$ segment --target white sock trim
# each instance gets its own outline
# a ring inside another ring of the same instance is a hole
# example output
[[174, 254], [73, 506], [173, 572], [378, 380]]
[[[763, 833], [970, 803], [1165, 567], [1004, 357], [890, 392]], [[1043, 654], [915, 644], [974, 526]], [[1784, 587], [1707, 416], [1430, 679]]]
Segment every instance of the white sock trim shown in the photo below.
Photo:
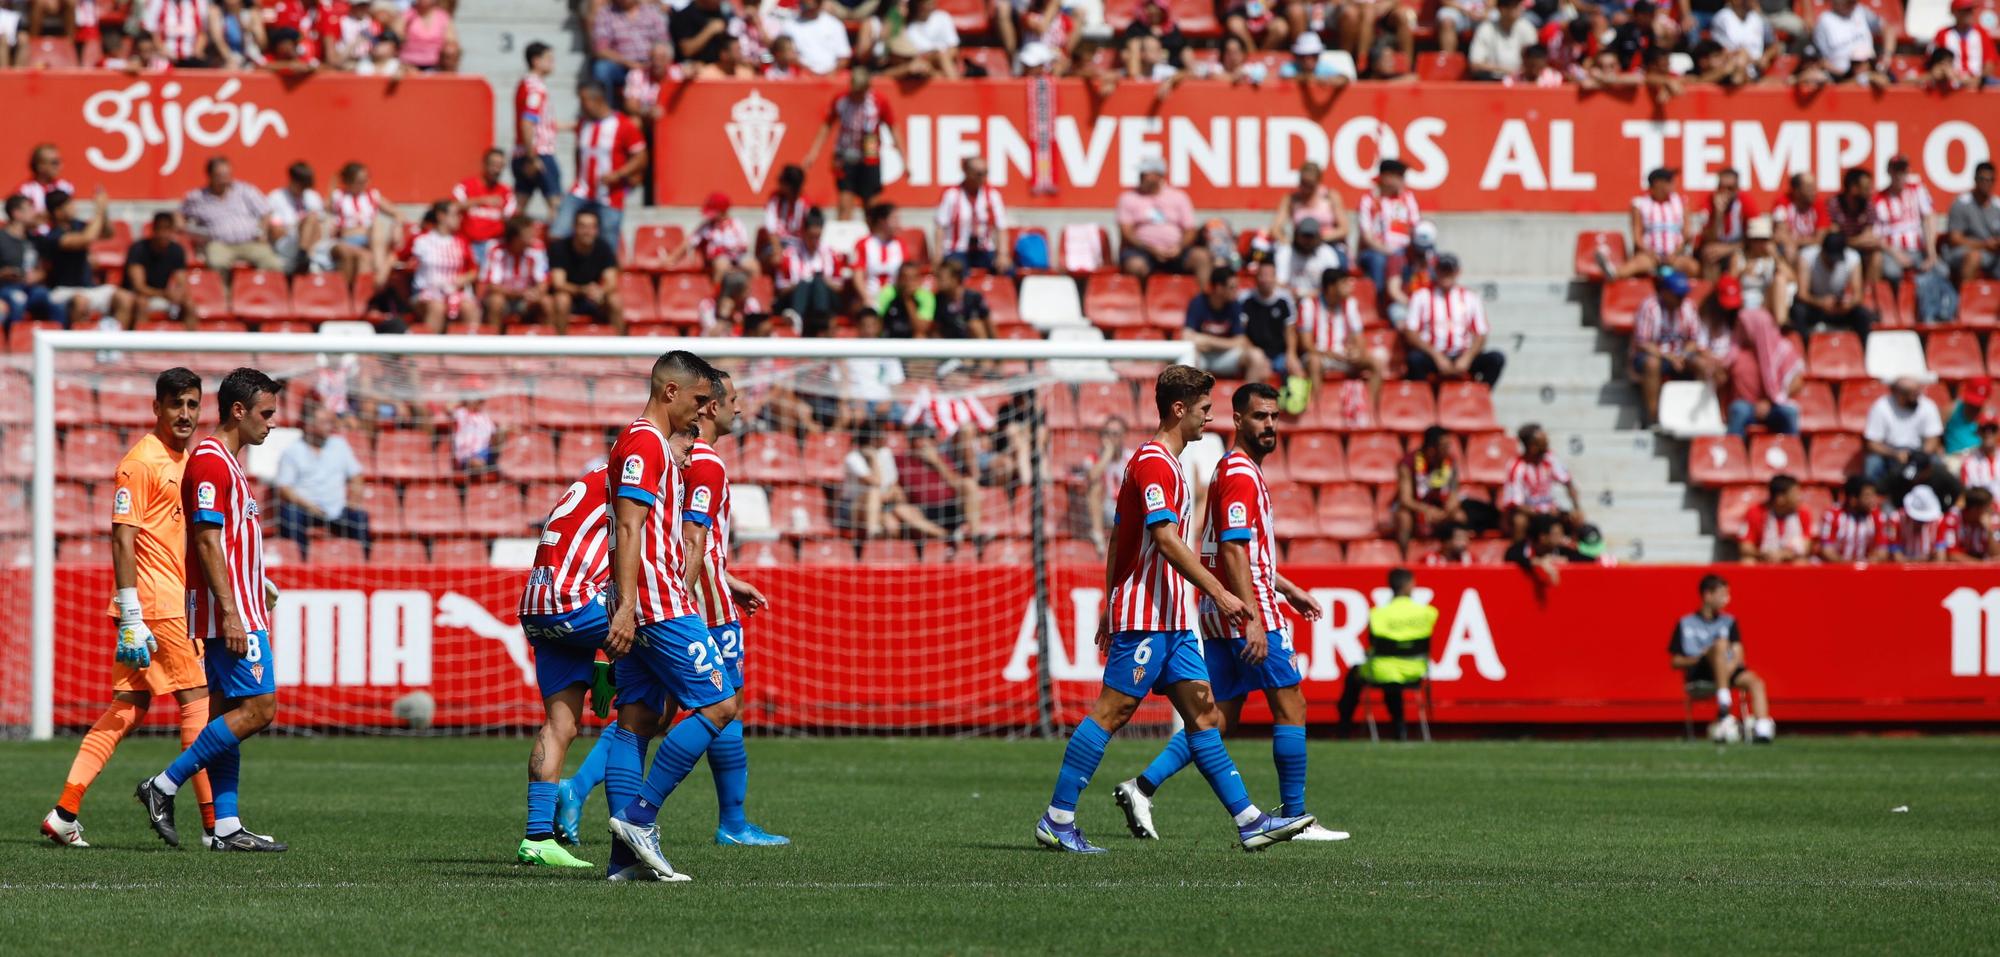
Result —
[[229, 817], [218, 817], [215, 824], [214, 832], [216, 836], [225, 838], [242, 829], [239, 818], [233, 816]]
[[1256, 805], [1252, 804], [1234, 816], [1235, 823], [1240, 827], [1248, 825], [1263, 816], [1263, 812]]
[[1076, 815], [1075, 810], [1062, 810], [1051, 805], [1047, 810], [1047, 815], [1054, 823], [1067, 825], [1074, 823]]
[[164, 771], [155, 776], [152, 783], [157, 790], [166, 795], [173, 796], [177, 794], [179, 785], [175, 784]]

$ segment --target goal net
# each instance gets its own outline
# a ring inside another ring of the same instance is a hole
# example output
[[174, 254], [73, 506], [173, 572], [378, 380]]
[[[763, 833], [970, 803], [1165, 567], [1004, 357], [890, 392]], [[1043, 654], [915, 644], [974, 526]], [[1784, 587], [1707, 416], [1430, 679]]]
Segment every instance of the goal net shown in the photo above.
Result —
[[[215, 428], [214, 388], [229, 369], [251, 365], [284, 382], [276, 431], [244, 457], [260, 506], [269, 576], [280, 591], [270, 640], [286, 726], [345, 732], [520, 733], [541, 720], [532, 659], [515, 612], [542, 522], [570, 484], [608, 453], [611, 437], [644, 409], [651, 360], [669, 348], [689, 348], [731, 372], [742, 401], [735, 429], [715, 443], [733, 479], [732, 570], [767, 595], [771, 607], [743, 621], [746, 729], [754, 733], [1043, 733], [1075, 722], [1096, 692], [1102, 668], [1093, 641], [1102, 593], [1105, 498], [1151, 417], [1145, 384], [1182, 348], [1176, 343], [1036, 339], [976, 342], [836, 339], [660, 339], [43, 332], [32, 364], [10, 356], [0, 396], [5, 597], [33, 613], [33, 627], [0, 637], [0, 724], [36, 735], [86, 728], [102, 709], [111, 682], [111, 517], [118, 460], [151, 429], [154, 376], [179, 365], [200, 373], [205, 387], [199, 438]], [[1163, 707], [1140, 720], [1168, 721]]]

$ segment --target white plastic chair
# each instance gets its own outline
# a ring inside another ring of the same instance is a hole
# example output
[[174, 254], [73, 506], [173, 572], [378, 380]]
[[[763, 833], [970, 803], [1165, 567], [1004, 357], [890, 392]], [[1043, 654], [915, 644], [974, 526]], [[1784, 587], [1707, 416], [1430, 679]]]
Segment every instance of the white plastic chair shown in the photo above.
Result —
[[761, 485], [737, 484], [730, 487], [731, 515], [731, 527], [735, 538], [739, 541], [770, 542], [779, 539], [779, 532], [773, 523], [768, 493]]
[[[1119, 376], [1108, 361], [1099, 359], [1063, 359], [1048, 361], [1049, 373], [1059, 380], [1067, 382], [1115, 382]], [[1103, 333], [1094, 326], [1060, 326], [1049, 332], [1048, 339], [1052, 341], [1104, 341]]]
[[1865, 365], [1866, 373], [1871, 378], [1890, 382], [1906, 377], [1928, 382], [1933, 380], [1923, 350], [1922, 340], [1916, 331], [1908, 330], [1875, 331], [1866, 342]]
[[1019, 291], [1019, 312], [1025, 322], [1045, 332], [1066, 326], [1087, 326], [1075, 281], [1067, 276], [1035, 275], [1024, 278]]
[[1675, 381], [1663, 384], [1659, 399], [1659, 420], [1662, 431], [1679, 438], [1724, 435], [1727, 431], [1717, 395], [1707, 383], [1688, 381]]
[[302, 429], [288, 427], [273, 428], [261, 445], [247, 447], [245, 457], [245, 468], [251, 477], [267, 484], [275, 481], [280, 459], [285, 450], [302, 439]]
[[489, 563], [492, 567], [521, 569], [532, 568], [539, 543], [537, 539], [527, 538], [500, 538], [492, 540], [489, 555]]

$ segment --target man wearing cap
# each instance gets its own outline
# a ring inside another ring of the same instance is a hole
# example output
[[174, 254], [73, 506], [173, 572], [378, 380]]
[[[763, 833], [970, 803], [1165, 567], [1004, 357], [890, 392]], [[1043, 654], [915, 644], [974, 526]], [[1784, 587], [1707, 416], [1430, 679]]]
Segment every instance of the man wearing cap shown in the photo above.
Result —
[[1615, 278], [1627, 278], [1652, 274], [1664, 267], [1671, 267], [1689, 275], [1698, 275], [1701, 266], [1689, 253], [1685, 203], [1674, 187], [1679, 171], [1660, 167], [1647, 175], [1647, 191], [1634, 198], [1629, 215], [1629, 226], [1633, 252], [1622, 266], [1612, 268], [1608, 255], [1602, 248], [1597, 251], [1598, 264], [1603, 274]]
[[1944, 502], [1933, 488], [1926, 484], [1912, 485], [1903, 496], [1901, 513], [1897, 519], [1890, 549], [1892, 560], [1908, 563], [1923, 563], [1944, 561], [1947, 548]]
[[[2000, 496], [2000, 413], [1990, 412], [1981, 413], [1977, 421], [1978, 444], [1960, 459], [1958, 469], [1960, 480], [1965, 489], [1984, 488]], [[1974, 381], [1987, 383], [1986, 388], [1990, 391], [1990, 380], [1983, 379]], [[1961, 402], [1966, 398], [1962, 393]]]
[[1700, 237], [1698, 256], [1703, 268], [1703, 277], [1713, 279], [1722, 274], [1730, 261], [1742, 251], [1746, 242], [1748, 224], [1757, 214], [1755, 201], [1741, 192], [1739, 173], [1732, 167], [1718, 171], [1716, 189], [1710, 198]]
[[1807, 331], [1816, 326], [1826, 326], [1854, 331], [1865, 339], [1876, 320], [1876, 313], [1861, 305], [1864, 289], [1862, 256], [1848, 247], [1847, 237], [1839, 229], [1830, 229], [1817, 246], [1807, 247], [1801, 252], [1797, 270], [1800, 282], [1791, 310], [1791, 326]]
[[1644, 425], [1650, 426], [1658, 421], [1658, 399], [1664, 380], [1690, 378], [1695, 374], [1693, 341], [1701, 324], [1695, 305], [1689, 298], [1690, 283], [1686, 276], [1676, 270], [1668, 270], [1655, 279], [1653, 296], [1644, 301], [1639, 308], [1630, 342], [1632, 371], [1640, 384]]
[[1142, 279], [1156, 272], [1193, 275], [1204, 288], [1213, 261], [1206, 247], [1202, 245], [1192, 204], [1186, 193], [1166, 183], [1166, 163], [1159, 157], [1151, 154], [1140, 161], [1138, 186], [1121, 194], [1116, 203], [1116, 216], [1122, 243], [1120, 257], [1123, 272]]
[[1789, 475], [1776, 475], [1769, 480], [1767, 502], [1752, 505], [1746, 514], [1743, 526], [1736, 531], [1740, 561], [1745, 564], [1800, 564], [1811, 560], [1816, 526], [1812, 513], [1802, 505], [1802, 489], [1797, 479]]
[[1767, 216], [1755, 216], [1744, 227], [1744, 246], [1727, 268], [1727, 273], [1737, 278], [1741, 289], [1744, 308], [1762, 309], [1777, 317], [1788, 316], [1796, 280], [1791, 264], [1777, 249], [1772, 219]]
[[1378, 287], [1386, 304], [1386, 312], [1391, 324], [1401, 326], [1408, 313], [1408, 302], [1417, 290], [1430, 288], [1435, 282], [1437, 228], [1430, 220], [1422, 220], [1415, 225], [1409, 244], [1389, 259], [1387, 266], [1388, 283], [1386, 287]]
[[1947, 241], [1943, 255], [1957, 281], [1963, 283], [1979, 277], [2000, 278], [2000, 197], [1995, 197], [1995, 167], [1991, 161], [1978, 163], [1974, 171], [1973, 188], [1954, 202], [1947, 215]]
[[1996, 59], [2000, 59], [1993, 38], [1977, 21], [1981, 5], [1980, 0], [1951, 0], [1952, 23], [1938, 31], [1931, 45], [1932, 51], [1943, 50], [1951, 52], [1958, 70], [1983, 82], [1994, 75]]
[[1880, 485], [1886, 485], [1894, 473], [1909, 465], [1916, 453], [1935, 455], [1942, 452], [1943, 421], [1935, 403], [1923, 393], [1922, 384], [1913, 378], [1905, 377], [1894, 381], [1890, 391], [1877, 399], [1868, 411], [1863, 436], [1867, 453], [1863, 471], [1870, 481]]
[[1275, 252], [1274, 261], [1278, 281], [1291, 291], [1294, 297], [1302, 299], [1315, 295], [1320, 288], [1322, 276], [1329, 270], [1345, 271], [1347, 263], [1339, 247], [1323, 241], [1322, 225], [1317, 218], [1308, 217], [1297, 222], [1290, 242], [1279, 247]]
[[1478, 293], [1459, 284], [1460, 263], [1454, 254], [1443, 254], [1437, 258], [1435, 285], [1413, 294], [1401, 329], [1406, 345], [1406, 378], [1415, 381], [1468, 378], [1491, 385], [1497, 384], [1506, 360], [1499, 351], [1485, 349], [1489, 328]]
[[1992, 397], [1992, 379], [1986, 376], [1979, 376], [1965, 381], [1960, 387], [1956, 400], [1951, 403], [1949, 413], [1946, 417], [1942, 442], [1947, 469], [1956, 473], [1961, 456], [1978, 445], [1977, 422], [1985, 412], [1985, 407]]
[[1376, 187], [1361, 197], [1357, 211], [1359, 246], [1356, 259], [1378, 290], [1386, 289], [1389, 259], [1407, 248], [1422, 217], [1416, 197], [1405, 186], [1406, 164], [1392, 157], [1382, 159], [1378, 168]]
[[729, 215], [730, 203], [728, 196], [718, 191], [708, 195], [701, 208], [702, 220], [670, 259], [669, 266], [698, 264], [714, 283], [720, 283], [723, 276], [732, 271], [741, 271], [754, 278], [761, 269], [752, 251], [750, 234], [740, 221]]
[[1783, 336], [1770, 312], [1746, 306], [1739, 278], [1727, 275], [1718, 281], [1714, 297], [1713, 324], [1703, 328], [1720, 328], [1728, 348], [1717, 358], [1710, 352], [1703, 362], [1726, 408], [1730, 435], [1744, 435], [1753, 423], [1776, 433], [1790, 435], [1799, 432], [1800, 413], [1796, 397], [1804, 385], [1806, 366], [1800, 349]]

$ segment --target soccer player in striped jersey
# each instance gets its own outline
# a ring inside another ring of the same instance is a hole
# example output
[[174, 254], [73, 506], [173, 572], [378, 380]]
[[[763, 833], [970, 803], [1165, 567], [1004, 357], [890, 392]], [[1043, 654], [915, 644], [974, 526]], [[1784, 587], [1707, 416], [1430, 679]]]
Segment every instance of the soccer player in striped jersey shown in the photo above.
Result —
[[[713, 399], [712, 367], [693, 353], [676, 349], [655, 361], [645, 411], [618, 435], [609, 459], [613, 471], [612, 595], [607, 651], [615, 660], [619, 718], [608, 759], [606, 785], [613, 813], [608, 826], [615, 840], [608, 876], [614, 879], [644, 879], [646, 868], [659, 880], [688, 880], [673, 869], [660, 848], [658, 809], [725, 727], [737, 719], [739, 701], [722, 666], [722, 656], [692, 598], [702, 563], [686, 555], [683, 528], [683, 468], [675, 459], [667, 436], [691, 432], [702, 409]], [[668, 731], [642, 782], [639, 775], [647, 740], [659, 733], [670, 706], [694, 711]]]
[[259, 504], [238, 458], [245, 447], [262, 444], [272, 428], [280, 385], [261, 371], [239, 367], [224, 378], [218, 389], [219, 429], [196, 446], [186, 462], [180, 492], [188, 529], [185, 579], [190, 638], [206, 642], [204, 662], [214, 718], [165, 770], [139, 784], [135, 792], [152, 828], [169, 846], [180, 846], [174, 819], [174, 798], [181, 785], [198, 772], [207, 771], [215, 801], [215, 850], [281, 852], [287, 846], [243, 828], [238, 813], [239, 743], [267, 728], [274, 718], [276, 665], [269, 637], [268, 609], [274, 592], [264, 575]]
[[[565, 814], [562, 835], [575, 844], [581, 797], [562, 794], [581, 782], [559, 780], [564, 759], [581, 720], [585, 691], [595, 683], [597, 654], [608, 632], [605, 591], [609, 578], [608, 465], [599, 464], [570, 485], [548, 515], [519, 608], [520, 622], [534, 653], [537, 681], [545, 706], [545, 722], [536, 735], [530, 758], [526, 826], [516, 859], [523, 864], [578, 868], [595, 866], [570, 854], [556, 839], [559, 802]], [[602, 768], [609, 735], [603, 735], [584, 765]]]
[[1188, 443], [1198, 438], [1209, 420], [1214, 376], [1189, 366], [1172, 365], [1156, 379], [1155, 400], [1161, 422], [1157, 433], [1133, 455], [1120, 488], [1114, 532], [1106, 555], [1107, 607], [1097, 632], [1097, 643], [1107, 662], [1101, 695], [1069, 740], [1049, 806], [1034, 830], [1042, 846], [1063, 852], [1093, 854], [1105, 850], [1089, 843], [1075, 821], [1077, 801], [1101, 762], [1109, 737], [1128, 722], [1148, 693], [1166, 695], [1191, 730], [1187, 737], [1191, 757], [1235, 821], [1242, 847], [1251, 852], [1294, 837], [1316, 821], [1311, 815], [1284, 818], [1267, 815], [1252, 803], [1220, 736], [1221, 715], [1211, 692], [1207, 670], [1183, 605], [1190, 583], [1213, 602], [1215, 616], [1236, 625], [1249, 621], [1254, 613], [1206, 569], [1180, 535], [1191, 519], [1191, 492], [1177, 457]]
[[[725, 464], [707, 439], [730, 434], [739, 408], [739, 397], [728, 374], [717, 370], [711, 382], [714, 398], [697, 417], [702, 437], [694, 440], [689, 453], [682, 529], [689, 558], [694, 599], [721, 654], [721, 665], [733, 691], [743, 688], [743, 619], [768, 606], [758, 589], [730, 575], [727, 566], [731, 512], [730, 487]], [[748, 789], [747, 753], [743, 741], [741, 720], [729, 723], [710, 743], [707, 754], [717, 793], [719, 819], [714, 841], [721, 845], [769, 846], [790, 844], [787, 837], [774, 835], [747, 821], [743, 807]]]
[[[1277, 572], [1275, 523], [1261, 464], [1277, 448], [1278, 391], [1267, 384], [1253, 381], [1237, 389], [1232, 398], [1236, 439], [1233, 450], [1219, 462], [1210, 485], [1201, 561], [1252, 612], [1244, 622], [1225, 617], [1211, 598], [1200, 601], [1200, 624], [1208, 678], [1221, 713], [1222, 732], [1238, 726], [1245, 699], [1252, 690], [1263, 690], [1273, 715], [1273, 758], [1278, 772], [1281, 803], [1277, 817], [1305, 814], [1306, 747], [1305, 732], [1306, 705], [1291, 635], [1278, 602], [1281, 598], [1306, 620], [1316, 620], [1322, 611], [1309, 595]], [[1140, 776], [1119, 784], [1113, 793], [1135, 838], [1159, 839], [1151, 814], [1151, 797], [1158, 788], [1193, 760], [1189, 735], [1186, 730], [1175, 733], [1163, 751]], [[1350, 835], [1312, 823], [1296, 835], [1297, 840], [1338, 841]]]

